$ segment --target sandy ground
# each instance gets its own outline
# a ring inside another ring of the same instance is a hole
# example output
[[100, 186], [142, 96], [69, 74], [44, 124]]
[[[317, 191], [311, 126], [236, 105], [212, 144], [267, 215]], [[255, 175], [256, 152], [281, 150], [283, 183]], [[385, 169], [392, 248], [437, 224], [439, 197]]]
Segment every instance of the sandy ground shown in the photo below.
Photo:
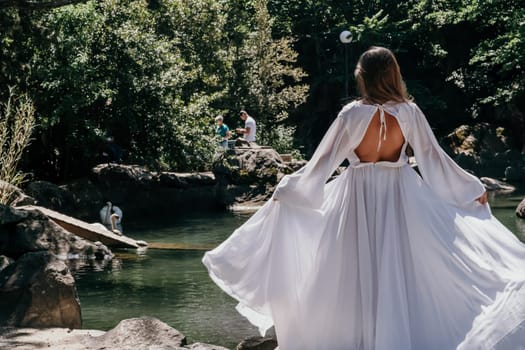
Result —
[[65, 328], [35, 329], [29, 328], [18, 328], [14, 329], [6, 328], [0, 328], [0, 349], [5, 350], [11, 349], [22, 350], [47, 349], [58, 350], [84, 350], [88, 349], [87, 345], [90, 337], [96, 337], [104, 334], [104, 331], [94, 330], [72, 330]]

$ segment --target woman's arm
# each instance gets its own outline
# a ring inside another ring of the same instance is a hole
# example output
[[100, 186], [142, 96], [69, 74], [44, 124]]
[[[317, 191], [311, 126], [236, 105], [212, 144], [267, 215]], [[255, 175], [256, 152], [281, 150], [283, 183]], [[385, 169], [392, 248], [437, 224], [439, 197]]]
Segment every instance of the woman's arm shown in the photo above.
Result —
[[298, 206], [313, 208], [318, 208], [322, 205], [324, 194], [324, 189], [326, 182], [333, 173], [347, 157], [350, 150], [350, 140], [347, 125], [347, 113], [350, 113], [348, 105], [338, 116], [332, 124], [320, 143], [309, 162], [302, 168], [294, 174], [287, 175], [281, 180], [274, 193], [273, 200], [280, 200]]
[[450, 158], [439, 145], [424, 115], [417, 105], [412, 104], [413, 110], [411, 131], [409, 134], [409, 142], [413, 149], [418, 167], [424, 181], [439, 195], [444, 199], [457, 205], [463, 205], [471, 203], [476, 200], [483, 204], [486, 204], [486, 199], [485, 188], [479, 179], [463, 169]]

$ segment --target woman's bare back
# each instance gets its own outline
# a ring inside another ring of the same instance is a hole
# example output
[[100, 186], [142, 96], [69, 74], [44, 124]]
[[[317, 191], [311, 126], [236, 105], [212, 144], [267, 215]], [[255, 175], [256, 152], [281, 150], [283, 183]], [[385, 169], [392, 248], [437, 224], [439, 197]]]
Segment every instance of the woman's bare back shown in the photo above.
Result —
[[385, 128], [381, 136], [381, 145], [378, 151], [378, 146], [380, 139], [380, 131], [381, 127], [380, 114], [379, 108], [374, 115], [359, 145], [354, 151], [361, 162], [369, 162], [388, 161], [395, 162], [399, 159], [402, 148], [405, 141], [403, 134], [396, 118], [384, 111], [386, 128], [386, 139], [383, 139]]

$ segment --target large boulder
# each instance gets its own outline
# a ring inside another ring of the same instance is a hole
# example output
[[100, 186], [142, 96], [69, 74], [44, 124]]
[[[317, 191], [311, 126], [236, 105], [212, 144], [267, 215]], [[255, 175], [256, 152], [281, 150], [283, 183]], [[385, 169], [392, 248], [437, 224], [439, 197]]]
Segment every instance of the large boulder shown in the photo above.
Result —
[[1, 271], [0, 272], [0, 326], [47, 328], [49, 327], [81, 328], [81, 310], [74, 279], [64, 262], [55, 258], [52, 254], [45, 252], [32, 252], [24, 255]]
[[515, 212], [517, 217], [525, 219], [525, 197], [518, 205]]
[[101, 164], [92, 169], [92, 177], [99, 183], [109, 187], [118, 184], [123, 184], [128, 183], [138, 187], [150, 187], [154, 182], [154, 174], [143, 167], [136, 165], [126, 165], [109, 163], [107, 164]]
[[213, 172], [217, 180], [216, 191], [219, 201], [226, 206], [232, 206], [238, 203], [252, 204], [261, 203], [269, 199], [276, 186], [283, 176], [294, 171], [288, 164], [283, 161], [278, 153], [272, 148], [236, 148], [232, 150], [227, 150], [218, 155], [213, 164]]
[[442, 143], [445, 150], [449, 152], [455, 161], [462, 167], [487, 176], [498, 177], [506, 177], [507, 181], [512, 181], [516, 182], [525, 180], [525, 160], [522, 154], [512, 147], [511, 141], [506, 130], [500, 127], [494, 127], [487, 123], [480, 123], [473, 125], [464, 125], [460, 126], [444, 138]]
[[182, 333], [163, 322], [155, 318], [149, 317], [142, 317], [123, 320], [114, 328], [103, 335], [92, 339], [92, 347], [98, 349], [119, 349], [123, 350], [128, 349], [132, 350], [141, 349], [150, 349], [181, 350], [182, 346], [186, 345], [186, 338]]
[[212, 172], [190, 173], [160, 172], [155, 178], [161, 187], [186, 188], [194, 187], [211, 186], [215, 185], [215, 177]]
[[250, 337], [245, 339], [240, 343], [237, 346], [236, 350], [274, 350], [278, 345], [277, 340], [273, 337], [266, 337], [256, 336], [254, 337]]
[[62, 350], [93, 350], [97, 349], [140, 350], [146, 349], [151, 350], [227, 350], [227, 348], [210, 344], [198, 343], [187, 345], [184, 335], [175, 329], [154, 318], [145, 317], [123, 320], [113, 329], [107, 332], [95, 330], [88, 330], [57, 328], [40, 329], [28, 328], [0, 328], [0, 347], [8, 349], [31, 349], [42, 348]]
[[130, 218], [136, 221], [142, 218], [156, 218], [194, 210], [205, 210], [214, 209], [218, 207], [214, 192], [215, 178], [212, 172], [190, 173], [160, 172], [149, 171], [147, 168], [135, 165], [110, 164], [101, 164], [93, 168], [89, 179], [78, 179], [64, 186], [73, 193], [77, 210], [76, 216], [85, 219], [98, 220], [98, 212], [105, 205], [106, 201], [110, 201], [122, 209], [124, 213], [124, 222]]
[[36, 200], [36, 204], [40, 206], [55, 210], [68, 215], [72, 215], [75, 214], [76, 210], [75, 202], [73, 194], [65, 188], [46, 181], [33, 181], [28, 184], [25, 189], [26, 193]]
[[93, 168], [89, 177], [80, 178], [60, 186], [44, 181], [35, 181], [28, 184], [24, 190], [35, 198], [30, 204], [27, 200], [16, 205], [35, 204], [75, 217], [90, 221], [99, 221], [98, 213], [108, 200], [122, 208], [126, 217], [141, 215], [153, 215], [168, 212], [178, 207], [185, 209], [187, 202], [193, 199], [213, 199], [213, 186], [215, 181], [212, 173], [199, 173], [195, 174], [163, 172], [159, 173], [150, 171], [146, 168], [136, 165], [128, 165], [107, 163], [99, 165]]
[[500, 153], [510, 149], [510, 140], [506, 135], [505, 128], [495, 128], [487, 123], [480, 123], [473, 125], [462, 125], [458, 127], [446, 137], [455, 154], [463, 153], [466, 154], [475, 155], [486, 150], [488, 150], [493, 153]]
[[104, 244], [94, 243], [81, 238], [65, 230], [39, 211], [35, 209], [17, 209], [10, 207], [0, 205], [0, 254], [13, 258], [17, 258], [28, 252], [44, 251], [48, 251], [64, 259], [71, 258], [103, 259], [112, 258], [112, 253]]

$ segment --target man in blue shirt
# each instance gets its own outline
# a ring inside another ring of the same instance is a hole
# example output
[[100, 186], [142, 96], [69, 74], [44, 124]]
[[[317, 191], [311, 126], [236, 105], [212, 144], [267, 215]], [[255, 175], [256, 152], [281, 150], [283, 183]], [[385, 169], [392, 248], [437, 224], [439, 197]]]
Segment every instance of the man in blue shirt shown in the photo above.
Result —
[[218, 115], [215, 119], [216, 125], [215, 135], [219, 142], [219, 145], [224, 148], [228, 148], [228, 139], [229, 139], [231, 135], [228, 126], [224, 124], [222, 115]]

